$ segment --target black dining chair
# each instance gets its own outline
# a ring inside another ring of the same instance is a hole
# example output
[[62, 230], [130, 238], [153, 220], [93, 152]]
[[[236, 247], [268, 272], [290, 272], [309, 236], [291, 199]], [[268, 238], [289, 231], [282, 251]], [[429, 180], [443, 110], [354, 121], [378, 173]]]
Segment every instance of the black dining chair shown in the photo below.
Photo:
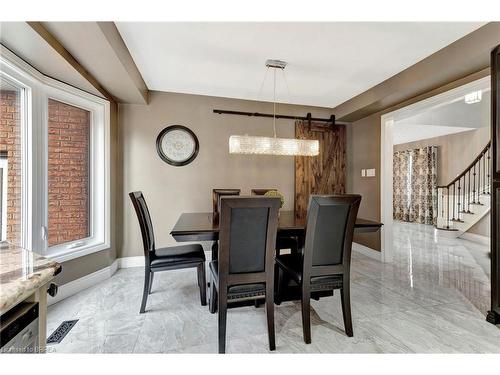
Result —
[[276, 236], [278, 224], [278, 212], [280, 204], [280, 198], [246, 197], [221, 197], [221, 211], [219, 231], [219, 255], [218, 260], [210, 262], [209, 266], [211, 279], [209, 304], [210, 312], [215, 313], [218, 309], [218, 339], [219, 353], [224, 353], [226, 345], [226, 321], [228, 304], [236, 304], [243, 301], [249, 301], [265, 298], [269, 343], [270, 350], [275, 350], [274, 313], [274, 260]]
[[153, 227], [151, 217], [144, 197], [141, 191], [128, 193], [135, 209], [141, 230], [145, 259], [145, 274], [144, 287], [140, 313], [144, 313], [147, 301], [147, 297], [151, 293], [154, 275], [156, 272], [195, 267], [197, 268], [197, 275], [201, 304], [203, 306], [207, 305], [206, 298], [205, 255], [201, 244], [193, 244], [161, 248], [156, 248], [155, 243]]
[[276, 257], [276, 262], [278, 270], [278, 296], [291, 277], [301, 288], [302, 317], [303, 333], [305, 343], [311, 343], [310, 304], [311, 292], [340, 289], [345, 331], [348, 337], [353, 337], [350, 297], [350, 270], [352, 243], [354, 228], [361, 199], [361, 195], [335, 195], [331, 196], [310, 196], [304, 248], [302, 254], [281, 255]]
[[[219, 221], [220, 203], [220, 198], [224, 196], [239, 196], [241, 191], [240, 189], [233, 189], [226, 188], [222, 189], [212, 189], [212, 195], [213, 217], [213, 221]], [[218, 242], [214, 241], [211, 248], [212, 252], [211, 256], [211, 260], [216, 260], [218, 255]]]
[[218, 216], [220, 209], [220, 198], [224, 196], [239, 196], [241, 191], [240, 189], [212, 189], [212, 197], [213, 213]]

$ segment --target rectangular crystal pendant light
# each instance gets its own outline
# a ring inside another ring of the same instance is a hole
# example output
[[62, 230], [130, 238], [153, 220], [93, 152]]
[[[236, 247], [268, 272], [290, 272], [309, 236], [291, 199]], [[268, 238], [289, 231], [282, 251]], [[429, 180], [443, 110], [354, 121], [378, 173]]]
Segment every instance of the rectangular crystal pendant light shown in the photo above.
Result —
[[231, 135], [229, 139], [229, 150], [230, 154], [245, 154], [268, 155], [293, 156], [317, 156], [319, 153], [319, 140], [309, 140], [293, 139], [268, 137]]
[[229, 150], [230, 154], [244, 154], [267, 155], [292, 156], [317, 156], [319, 153], [319, 140], [309, 140], [280, 138], [276, 137], [276, 69], [284, 69], [288, 63], [280, 60], [267, 60], [266, 63], [267, 68], [274, 68], [273, 91], [273, 121], [274, 137], [267, 137], [242, 135], [231, 135], [229, 139]]

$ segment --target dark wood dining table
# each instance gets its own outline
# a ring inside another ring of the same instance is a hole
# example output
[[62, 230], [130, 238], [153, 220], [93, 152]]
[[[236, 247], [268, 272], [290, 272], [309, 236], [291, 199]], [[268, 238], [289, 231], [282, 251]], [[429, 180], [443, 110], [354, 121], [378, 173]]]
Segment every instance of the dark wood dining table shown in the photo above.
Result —
[[[193, 213], [182, 213], [170, 233], [177, 242], [200, 241], [217, 241], [219, 232], [219, 222], [217, 216], [210, 212], [197, 212]], [[306, 222], [306, 218], [296, 216], [294, 211], [281, 211], [279, 217], [278, 232], [278, 236], [290, 236], [303, 237], [305, 232]], [[355, 233], [366, 232], [375, 232], [379, 230], [383, 224], [379, 222], [358, 218], [355, 225]]]
[[[182, 213], [170, 233], [177, 242], [204, 241], [217, 241], [219, 234], [219, 223], [218, 216], [211, 212], [197, 212], [193, 213]], [[279, 217], [278, 232], [277, 236], [284, 236], [295, 237], [298, 241], [299, 249], [303, 244], [305, 235], [306, 223], [306, 218], [297, 217], [294, 211], [281, 211]], [[374, 232], [379, 231], [383, 224], [379, 222], [358, 218], [355, 225], [355, 232], [359, 233]], [[300, 288], [296, 285], [290, 285], [285, 290], [283, 295], [279, 297], [279, 301], [300, 300]], [[311, 297], [315, 299], [333, 295], [333, 291], [312, 292]], [[212, 260], [217, 257], [216, 251], [217, 247], [212, 247]]]

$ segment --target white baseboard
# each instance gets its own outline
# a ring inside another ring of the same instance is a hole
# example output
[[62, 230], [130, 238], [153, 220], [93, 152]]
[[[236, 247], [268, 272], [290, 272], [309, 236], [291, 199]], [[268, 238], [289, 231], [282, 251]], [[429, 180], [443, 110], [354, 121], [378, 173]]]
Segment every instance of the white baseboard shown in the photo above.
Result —
[[93, 286], [101, 282], [106, 280], [112, 276], [116, 272], [117, 266], [117, 261], [115, 260], [112, 265], [67, 283], [63, 285], [59, 286], [57, 295], [54, 297], [48, 296], [47, 303], [51, 305], [75, 294], [83, 290]]
[[382, 257], [382, 256], [381, 252], [375, 250], [363, 245], [353, 242], [352, 246], [352, 250], [362, 254], [376, 260], [381, 261]]
[[122, 269], [123, 268], [140, 267], [145, 265], [145, 263], [144, 256], [132, 256], [134, 257], [129, 257], [119, 258], [117, 259], [118, 267], [118, 268]]
[[53, 297], [48, 296], [48, 305], [51, 305], [75, 294], [83, 290], [93, 286], [110, 278], [118, 269], [122, 268], [139, 267], [144, 266], [144, 256], [136, 256], [134, 257], [118, 258], [109, 266], [90, 274], [60, 286], [59, 286], [57, 295]]
[[460, 236], [458, 237], [472, 242], [474, 242], [485, 245], [490, 246], [491, 241], [489, 237], [476, 234], [472, 233], [466, 232]]

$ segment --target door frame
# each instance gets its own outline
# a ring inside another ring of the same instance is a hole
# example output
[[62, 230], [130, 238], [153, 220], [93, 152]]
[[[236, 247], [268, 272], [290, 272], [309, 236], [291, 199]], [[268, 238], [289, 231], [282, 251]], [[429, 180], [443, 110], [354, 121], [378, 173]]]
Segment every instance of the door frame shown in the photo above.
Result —
[[500, 226], [500, 201], [499, 197], [500, 193], [500, 97], [500, 45], [491, 51], [491, 118], [492, 182], [493, 187], [491, 201], [491, 309], [487, 315], [487, 321], [493, 324], [500, 324]]
[[380, 192], [381, 210], [381, 222], [384, 224], [381, 230], [381, 258], [383, 262], [392, 262], [393, 256], [393, 150], [393, 135], [394, 119], [398, 117], [402, 117], [411, 112], [412, 114], [422, 112], [445, 104], [462, 94], [480, 89], [484, 89], [484, 86], [490, 84], [491, 80], [490, 75], [464, 84], [408, 105], [388, 113], [381, 115], [381, 165], [380, 172], [381, 188]]

